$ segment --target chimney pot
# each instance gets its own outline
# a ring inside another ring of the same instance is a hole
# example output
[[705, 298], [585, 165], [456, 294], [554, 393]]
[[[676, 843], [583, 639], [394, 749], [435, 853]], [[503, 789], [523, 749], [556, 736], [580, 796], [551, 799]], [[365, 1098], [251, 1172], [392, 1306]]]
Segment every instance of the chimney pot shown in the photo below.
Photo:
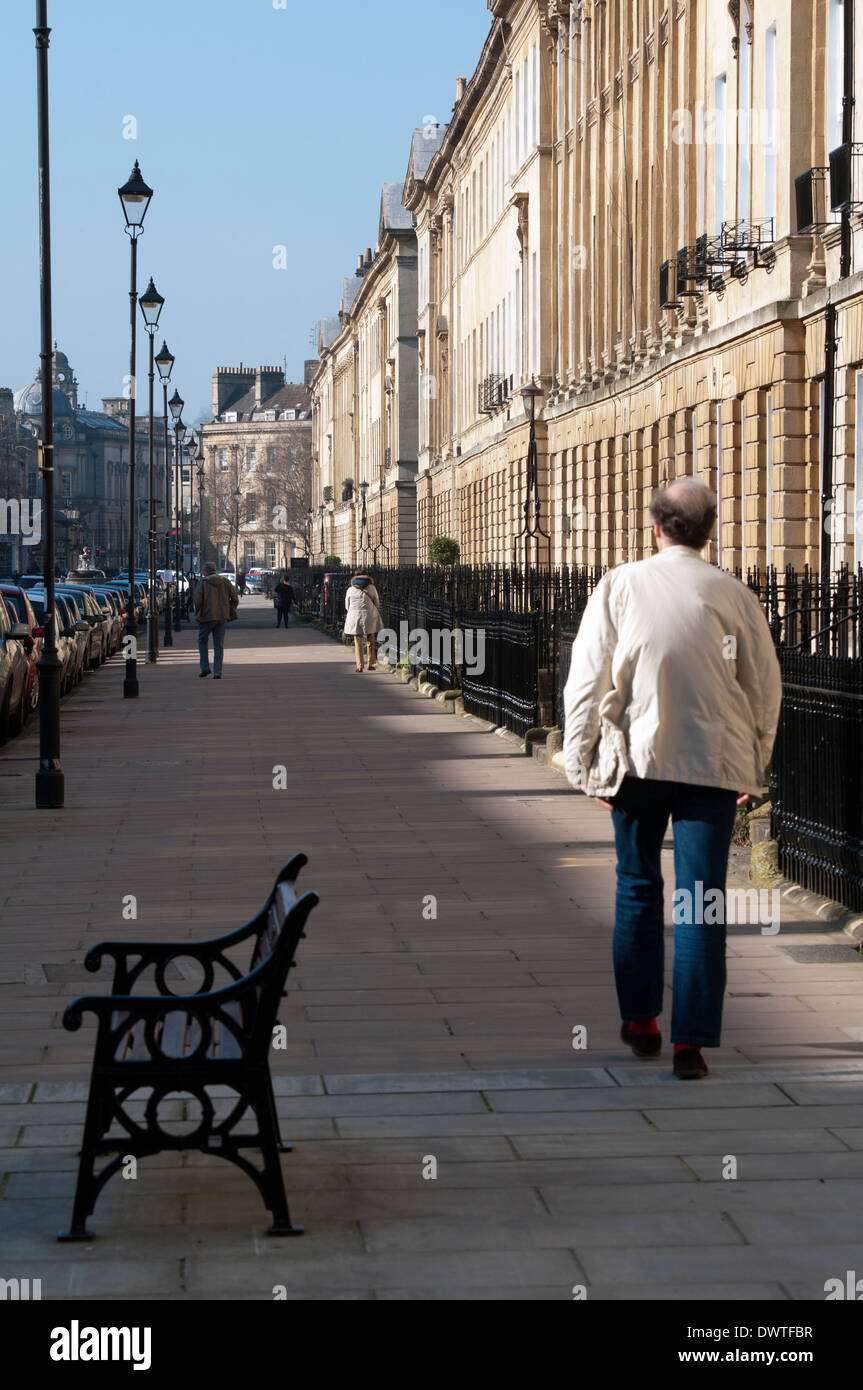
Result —
[[457, 78], [457, 93], [456, 100], [458, 104], [464, 97], [467, 84], [467, 79], [464, 75]]

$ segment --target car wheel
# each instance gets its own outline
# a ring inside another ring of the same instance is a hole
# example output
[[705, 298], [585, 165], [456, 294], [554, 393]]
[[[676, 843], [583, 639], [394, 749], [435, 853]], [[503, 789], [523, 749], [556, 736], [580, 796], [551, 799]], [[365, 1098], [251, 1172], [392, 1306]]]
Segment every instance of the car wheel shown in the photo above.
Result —
[[9, 734], [11, 690], [11, 682], [7, 689], [0, 713], [0, 745], [6, 744]]
[[16, 736], [20, 734], [25, 722], [26, 692], [23, 687], [18, 705], [14, 713], [10, 713], [8, 723], [8, 731], [11, 736]]

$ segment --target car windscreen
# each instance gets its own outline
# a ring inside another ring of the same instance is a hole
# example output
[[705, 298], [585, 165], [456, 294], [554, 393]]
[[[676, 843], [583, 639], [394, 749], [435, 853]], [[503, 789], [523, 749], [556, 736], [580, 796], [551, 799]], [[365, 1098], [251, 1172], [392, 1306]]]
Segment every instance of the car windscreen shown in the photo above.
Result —
[[29, 619], [24, 607], [24, 602], [22, 596], [4, 594], [3, 597], [9, 610], [13, 617], [13, 621], [18, 622], [23, 622], [29, 624]]

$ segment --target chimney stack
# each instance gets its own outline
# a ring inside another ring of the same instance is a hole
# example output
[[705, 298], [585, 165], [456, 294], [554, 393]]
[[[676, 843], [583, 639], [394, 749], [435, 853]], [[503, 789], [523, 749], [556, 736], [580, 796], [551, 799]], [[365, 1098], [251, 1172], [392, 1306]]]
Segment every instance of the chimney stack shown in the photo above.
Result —
[[269, 397], [277, 391], [285, 384], [284, 371], [280, 368], [259, 366], [255, 374], [254, 393], [255, 408], [260, 408]]
[[364, 258], [361, 252], [358, 258], [356, 273], [357, 276], [362, 276], [364, 269]]
[[464, 76], [459, 76], [457, 79], [457, 88], [456, 105], [464, 98], [468, 78]]
[[373, 260], [372, 252], [371, 248], [367, 248], [365, 255], [365, 268], [367, 269], [372, 266]]

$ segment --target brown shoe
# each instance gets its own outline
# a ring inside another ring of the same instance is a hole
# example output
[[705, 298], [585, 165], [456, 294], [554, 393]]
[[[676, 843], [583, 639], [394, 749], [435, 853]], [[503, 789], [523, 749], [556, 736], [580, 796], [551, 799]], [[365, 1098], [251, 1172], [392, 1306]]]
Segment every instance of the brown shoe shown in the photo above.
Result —
[[686, 1080], [701, 1079], [708, 1075], [708, 1068], [703, 1058], [699, 1047], [694, 1046], [680, 1049], [674, 1053], [673, 1068], [674, 1075], [679, 1079]]
[[632, 1032], [627, 1023], [623, 1022], [621, 1029], [621, 1040], [630, 1046], [634, 1055], [641, 1060], [656, 1057], [661, 1053], [662, 1039], [661, 1033], [644, 1034]]

